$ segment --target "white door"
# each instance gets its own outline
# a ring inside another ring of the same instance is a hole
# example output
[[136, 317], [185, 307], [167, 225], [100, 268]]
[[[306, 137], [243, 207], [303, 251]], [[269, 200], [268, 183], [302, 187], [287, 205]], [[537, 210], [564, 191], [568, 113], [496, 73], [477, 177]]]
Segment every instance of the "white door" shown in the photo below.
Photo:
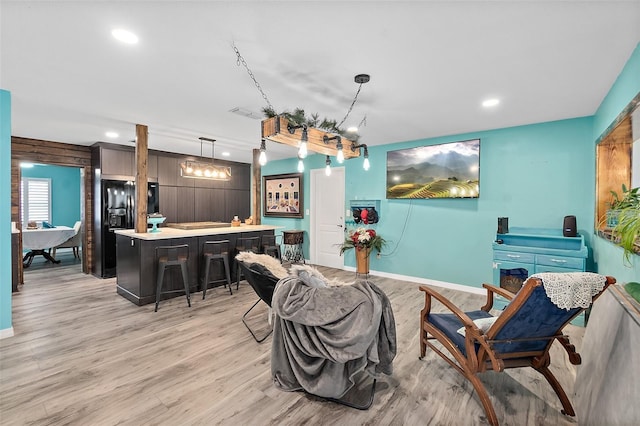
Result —
[[344, 241], [344, 224], [345, 204], [344, 200], [345, 172], [344, 167], [334, 167], [330, 176], [326, 176], [324, 169], [317, 169], [311, 170], [311, 229], [310, 242], [311, 260], [314, 264], [337, 268], [343, 268], [343, 257], [339, 255], [339, 245]]

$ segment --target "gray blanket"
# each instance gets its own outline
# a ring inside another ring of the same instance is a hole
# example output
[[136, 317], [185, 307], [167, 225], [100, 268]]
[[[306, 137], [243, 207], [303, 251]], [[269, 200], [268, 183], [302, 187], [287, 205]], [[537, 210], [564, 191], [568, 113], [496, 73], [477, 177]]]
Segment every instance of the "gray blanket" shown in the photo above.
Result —
[[384, 292], [369, 281], [360, 281], [352, 285], [337, 287], [316, 286], [297, 277], [288, 277], [279, 281], [273, 294], [272, 307], [276, 315], [272, 345], [271, 367], [274, 386], [287, 391], [304, 390], [312, 394], [323, 397], [341, 398], [355, 383], [355, 376], [364, 370], [375, 378], [382, 373], [392, 375], [392, 362], [396, 353], [396, 334], [394, 317], [390, 303]]

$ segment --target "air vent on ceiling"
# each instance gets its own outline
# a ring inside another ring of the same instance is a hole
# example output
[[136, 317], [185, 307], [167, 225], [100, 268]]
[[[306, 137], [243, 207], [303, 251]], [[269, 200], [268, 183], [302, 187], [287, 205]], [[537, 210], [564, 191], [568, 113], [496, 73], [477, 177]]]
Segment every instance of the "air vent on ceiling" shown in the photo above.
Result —
[[257, 113], [241, 107], [234, 107], [236, 108], [232, 108], [229, 112], [253, 119], [260, 120], [263, 118], [261, 114]]

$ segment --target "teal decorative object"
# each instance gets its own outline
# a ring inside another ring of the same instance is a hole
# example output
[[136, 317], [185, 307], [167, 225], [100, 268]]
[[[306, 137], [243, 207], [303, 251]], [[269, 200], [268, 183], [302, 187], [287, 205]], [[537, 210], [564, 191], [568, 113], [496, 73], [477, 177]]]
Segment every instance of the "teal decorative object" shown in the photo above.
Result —
[[148, 223], [149, 224], [153, 224], [152, 229], [151, 229], [146, 232], [153, 233], [161, 232], [157, 227], [157, 225], [163, 223], [166, 219], [166, 217], [162, 216], [157, 216], [149, 215], [147, 219]]
[[640, 283], [636, 282], [628, 282], [624, 287], [627, 292], [632, 297], [638, 302], [640, 303]]

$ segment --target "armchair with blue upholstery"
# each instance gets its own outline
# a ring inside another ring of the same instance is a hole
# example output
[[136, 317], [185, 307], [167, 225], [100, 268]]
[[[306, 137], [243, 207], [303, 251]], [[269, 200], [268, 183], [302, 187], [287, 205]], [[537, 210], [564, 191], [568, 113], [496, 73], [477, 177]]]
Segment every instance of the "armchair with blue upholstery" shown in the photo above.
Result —
[[[541, 373], [549, 383], [561, 401], [563, 414], [575, 416], [574, 410], [564, 390], [549, 368], [550, 362], [549, 350], [556, 339], [567, 351], [571, 364], [581, 364], [581, 358], [562, 330], [569, 322], [586, 308], [611, 284], [615, 283], [615, 278], [589, 273], [544, 273], [530, 277], [516, 294], [488, 284], [482, 284], [487, 291], [487, 302], [480, 310], [464, 312], [435, 290], [422, 285], [419, 289], [425, 293], [425, 305], [420, 314], [420, 359], [424, 358], [428, 346], [471, 382], [480, 399], [490, 424], [498, 426], [498, 419], [484, 384], [480, 381], [478, 374], [490, 370], [501, 372], [508, 368], [531, 367]], [[489, 313], [492, 308], [494, 293], [511, 300], [509, 304], [496, 318]], [[434, 298], [448, 309], [449, 313], [431, 312]], [[440, 345], [434, 345], [433, 340], [437, 340]]]

